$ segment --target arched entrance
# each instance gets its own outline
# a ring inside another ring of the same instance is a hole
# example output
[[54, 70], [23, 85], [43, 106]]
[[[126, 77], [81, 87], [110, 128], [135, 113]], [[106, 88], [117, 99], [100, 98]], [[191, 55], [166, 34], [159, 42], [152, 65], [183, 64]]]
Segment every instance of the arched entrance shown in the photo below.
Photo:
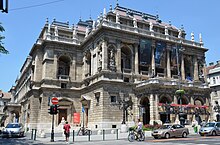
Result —
[[168, 96], [161, 96], [159, 102], [161, 105], [162, 103], [162, 110], [163, 111], [159, 112], [160, 116], [160, 120], [164, 123], [169, 123], [170, 121], [170, 105], [172, 101], [172, 98]]
[[150, 105], [148, 97], [145, 97], [141, 99], [140, 104], [141, 105], [140, 108], [140, 114], [142, 115], [143, 121], [144, 126], [145, 124], [149, 124], [150, 120]]

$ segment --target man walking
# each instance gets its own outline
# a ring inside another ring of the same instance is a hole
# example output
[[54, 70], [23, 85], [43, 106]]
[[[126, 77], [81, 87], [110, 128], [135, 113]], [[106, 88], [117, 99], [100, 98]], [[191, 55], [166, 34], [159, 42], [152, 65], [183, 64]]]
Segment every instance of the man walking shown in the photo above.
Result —
[[66, 122], [66, 123], [63, 128], [64, 129], [64, 133], [66, 138], [66, 143], [69, 144], [70, 128], [71, 128], [67, 121]]

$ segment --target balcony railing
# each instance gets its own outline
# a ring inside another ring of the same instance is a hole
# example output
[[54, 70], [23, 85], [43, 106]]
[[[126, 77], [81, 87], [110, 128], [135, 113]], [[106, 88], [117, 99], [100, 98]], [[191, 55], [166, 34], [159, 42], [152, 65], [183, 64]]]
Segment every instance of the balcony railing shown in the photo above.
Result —
[[70, 80], [70, 77], [67, 75], [58, 75], [58, 79], [61, 80]]

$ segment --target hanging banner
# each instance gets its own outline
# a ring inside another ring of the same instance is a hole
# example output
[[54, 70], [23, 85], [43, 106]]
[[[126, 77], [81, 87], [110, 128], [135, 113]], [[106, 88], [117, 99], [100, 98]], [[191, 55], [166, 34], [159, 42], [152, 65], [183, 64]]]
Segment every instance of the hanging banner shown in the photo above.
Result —
[[79, 124], [80, 122], [80, 113], [74, 113], [73, 116], [73, 123], [75, 124]]

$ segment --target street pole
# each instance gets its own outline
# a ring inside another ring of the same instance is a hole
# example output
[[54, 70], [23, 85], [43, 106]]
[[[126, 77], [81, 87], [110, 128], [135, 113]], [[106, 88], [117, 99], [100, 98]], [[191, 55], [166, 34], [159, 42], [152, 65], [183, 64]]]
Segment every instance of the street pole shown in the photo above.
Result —
[[83, 119], [82, 132], [82, 134], [83, 136], [85, 132], [83, 131], [85, 131], [84, 126], [84, 114], [85, 110], [83, 105], [82, 107]]
[[51, 142], [54, 142], [54, 113], [52, 116], [52, 125], [51, 138]]

